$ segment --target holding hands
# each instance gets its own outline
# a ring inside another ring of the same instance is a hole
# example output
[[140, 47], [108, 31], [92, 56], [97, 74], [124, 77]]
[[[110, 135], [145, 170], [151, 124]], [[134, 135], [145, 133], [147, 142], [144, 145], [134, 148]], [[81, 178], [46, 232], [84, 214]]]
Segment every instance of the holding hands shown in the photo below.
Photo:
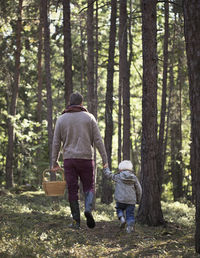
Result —
[[57, 172], [58, 170], [62, 170], [62, 169], [59, 165], [55, 165], [57, 166], [52, 167], [51, 172]]

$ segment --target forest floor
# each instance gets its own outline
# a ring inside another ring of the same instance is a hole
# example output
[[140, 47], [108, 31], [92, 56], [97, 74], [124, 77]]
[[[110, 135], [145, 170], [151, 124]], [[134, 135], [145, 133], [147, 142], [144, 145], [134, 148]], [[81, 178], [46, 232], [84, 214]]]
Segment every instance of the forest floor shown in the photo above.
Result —
[[0, 190], [0, 257], [26, 258], [31, 257], [51, 258], [56, 257], [121, 257], [200, 257], [195, 253], [194, 240], [194, 206], [177, 202], [173, 203], [168, 203], [162, 202], [162, 207], [165, 219], [168, 221], [167, 226], [151, 227], [136, 223], [135, 230], [132, 234], [128, 234], [119, 228], [119, 222], [116, 217], [114, 202], [110, 205], [101, 204], [97, 198], [96, 209], [93, 213], [96, 221], [96, 227], [88, 230], [83, 213], [83, 202], [81, 202], [81, 217], [82, 221], [80, 230], [69, 229], [67, 225], [71, 222], [70, 211], [68, 203], [63, 197], [54, 198], [45, 196], [42, 191], [15, 192], [6, 192]]

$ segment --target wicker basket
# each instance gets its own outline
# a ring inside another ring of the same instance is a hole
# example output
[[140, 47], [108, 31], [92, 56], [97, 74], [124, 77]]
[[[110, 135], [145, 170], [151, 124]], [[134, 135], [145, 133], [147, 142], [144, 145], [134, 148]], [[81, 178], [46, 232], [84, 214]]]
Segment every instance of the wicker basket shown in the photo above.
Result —
[[46, 195], [49, 196], [63, 196], [65, 192], [66, 186], [66, 182], [64, 176], [64, 171], [61, 169], [57, 171], [56, 170], [56, 174], [58, 172], [62, 173], [62, 181], [47, 181], [46, 176], [45, 178], [46, 173], [48, 173], [52, 171], [49, 169], [47, 169], [43, 171], [43, 181], [42, 185]]

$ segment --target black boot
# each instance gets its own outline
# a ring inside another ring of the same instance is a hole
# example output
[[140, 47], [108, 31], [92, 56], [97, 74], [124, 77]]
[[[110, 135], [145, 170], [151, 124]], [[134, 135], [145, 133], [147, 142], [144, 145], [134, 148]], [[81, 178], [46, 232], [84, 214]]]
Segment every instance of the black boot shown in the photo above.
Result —
[[93, 192], [86, 192], [85, 195], [85, 213], [84, 213], [87, 220], [87, 226], [90, 228], [94, 228], [95, 226], [95, 221], [91, 213], [92, 209], [93, 198], [94, 196]]
[[75, 229], [79, 229], [80, 227], [80, 214], [79, 205], [78, 201], [72, 201], [71, 203], [70, 201], [70, 206], [71, 212], [73, 219], [73, 223], [68, 226]]

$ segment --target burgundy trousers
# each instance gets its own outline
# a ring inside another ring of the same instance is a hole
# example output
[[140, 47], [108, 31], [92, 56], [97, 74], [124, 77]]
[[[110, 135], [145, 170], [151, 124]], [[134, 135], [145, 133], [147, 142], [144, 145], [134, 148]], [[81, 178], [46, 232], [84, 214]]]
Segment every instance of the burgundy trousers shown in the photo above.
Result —
[[69, 202], [75, 201], [78, 200], [78, 191], [79, 187], [78, 182], [79, 177], [81, 181], [83, 186], [83, 191], [84, 193], [89, 192], [94, 192], [94, 162], [93, 160], [79, 159], [65, 159], [64, 162], [64, 167], [65, 177], [67, 184], [68, 192], [68, 196]]

